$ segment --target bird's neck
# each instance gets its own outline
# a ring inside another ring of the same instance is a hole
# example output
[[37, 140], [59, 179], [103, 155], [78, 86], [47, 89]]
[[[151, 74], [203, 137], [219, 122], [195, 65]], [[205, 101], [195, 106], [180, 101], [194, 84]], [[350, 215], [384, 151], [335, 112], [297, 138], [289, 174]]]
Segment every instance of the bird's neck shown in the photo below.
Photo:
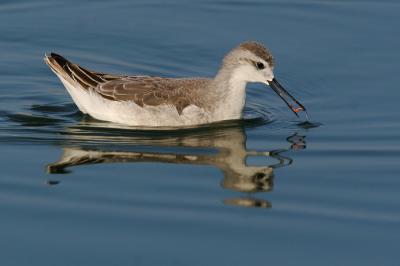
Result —
[[235, 70], [229, 69], [221, 69], [218, 73], [214, 79], [215, 89], [218, 96], [219, 101], [218, 108], [214, 111], [222, 120], [239, 119], [242, 117], [243, 109], [245, 105], [245, 101], [246, 97], [245, 90], [247, 82], [241, 75], [239, 69]]

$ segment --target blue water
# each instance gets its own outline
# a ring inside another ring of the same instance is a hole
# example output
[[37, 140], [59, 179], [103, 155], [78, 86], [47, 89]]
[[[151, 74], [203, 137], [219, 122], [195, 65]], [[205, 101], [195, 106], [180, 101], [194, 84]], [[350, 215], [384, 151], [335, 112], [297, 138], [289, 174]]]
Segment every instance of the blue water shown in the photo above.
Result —
[[[398, 33], [400, 2], [387, 0], [313, 1], [309, 0], [289, 1], [258, 0], [248, 1], [66, 1], [1, 1], [0, 9], [0, 265], [292, 265], [396, 265], [400, 259], [397, 246], [400, 239], [400, 129], [398, 103], [400, 95], [399, 85], [400, 38]], [[323, 124], [312, 128], [302, 125], [271, 89], [259, 84], [248, 85], [245, 120], [178, 131], [142, 131], [95, 120], [80, 113], [59, 81], [43, 62], [43, 53], [54, 51], [90, 69], [104, 72], [153, 75], [173, 77], [214, 75], [224, 54], [244, 40], [256, 40], [267, 45], [276, 57], [275, 75], [308, 109], [312, 121]]]

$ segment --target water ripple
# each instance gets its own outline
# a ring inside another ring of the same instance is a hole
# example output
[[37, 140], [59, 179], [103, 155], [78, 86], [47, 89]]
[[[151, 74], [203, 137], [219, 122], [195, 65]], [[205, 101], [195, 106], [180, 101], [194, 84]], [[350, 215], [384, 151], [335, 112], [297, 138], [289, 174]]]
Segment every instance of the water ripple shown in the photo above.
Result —
[[[73, 103], [61, 103], [59, 104], [35, 104], [29, 107], [25, 112], [15, 113], [4, 111], [0, 113], [2, 118], [6, 120], [7, 126], [3, 125], [0, 129], [1, 134], [0, 141], [8, 142], [11, 141], [33, 141], [35, 138], [35, 142], [42, 140], [46, 143], [49, 138], [49, 134], [51, 134], [50, 139], [62, 139], [65, 134], [83, 135], [88, 134], [98, 134], [115, 135], [145, 131], [144, 134], [155, 135], [160, 134], [158, 129], [127, 126], [98, 120], [92, 118], [79, 112]], [[215, 129], [242, 125], [249, 128], [263, 126], [270, 124], [275, 121], [271, 118], [271, 113], [266, 109], [256, 104], [245, 107], [244, 114], [244, 119], [236, 121], [226, 121], [193, 127], [181, 128], [178, 130], [175, 128], [163, 128], [163, 134], [173, 134], [191, 134]], [[69, 128], [67, 133], [65, 127]]]

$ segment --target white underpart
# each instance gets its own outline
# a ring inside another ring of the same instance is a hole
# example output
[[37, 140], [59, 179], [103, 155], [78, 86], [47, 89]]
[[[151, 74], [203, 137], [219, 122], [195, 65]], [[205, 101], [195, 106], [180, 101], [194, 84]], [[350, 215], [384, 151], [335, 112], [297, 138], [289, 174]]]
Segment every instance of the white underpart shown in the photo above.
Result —
[[175, 107], [167, 104], [154, 107], [155, 106], [146, 106], [142, 107], [131, 101], [113, 101], [105, 99], [97, 93], [93, 91], [86, 91], [77, 84], [73, 84], [66, 80], [61, 75], [57, 75], [64, 85], [81, 112], [88, 114], [96, 119], [134, 126], [147, 126], [151, 127], [170, 126], [187, 126], [212, 122], [212, 117], [202, 109], [193, 105], [188, 106], [183, 110], [180, 116]]

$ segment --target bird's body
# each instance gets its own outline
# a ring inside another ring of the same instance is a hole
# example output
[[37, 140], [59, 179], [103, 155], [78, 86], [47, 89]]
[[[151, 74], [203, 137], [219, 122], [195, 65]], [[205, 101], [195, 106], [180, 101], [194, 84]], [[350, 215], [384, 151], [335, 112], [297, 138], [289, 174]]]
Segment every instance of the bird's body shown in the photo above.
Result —
[[247, 82], [262, 82], [266, 83], [273, 80], [273, 62], [272, 55], [261, 44], [250, 42], [239, 46], [226, 55], [222, 66], [214, 78], [166, 78], [146, 76], [131, 76], [100, 73], [91, 71], [77, 65], [56, 54], [45, 57], [45, 61], [62, 82], [81, 112], [88, 114], [97, 119], [135, 126], [162, 127], [174, 127], [189, 126], [210, 123], [223, 120], [240, 119], [245, 103], [245, 89]]

